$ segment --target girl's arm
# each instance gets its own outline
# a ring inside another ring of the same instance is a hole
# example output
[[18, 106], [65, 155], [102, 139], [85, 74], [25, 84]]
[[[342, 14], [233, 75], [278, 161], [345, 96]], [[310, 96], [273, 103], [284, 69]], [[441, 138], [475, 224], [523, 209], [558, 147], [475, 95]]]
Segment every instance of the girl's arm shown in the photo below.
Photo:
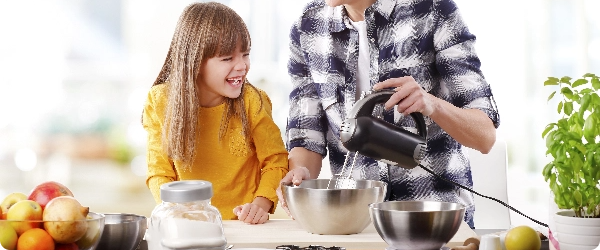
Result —
[[156, 202], [159, 203], [162, 201], [160, 197], [160, 185], [173, 181], [177, 178], [173, 165], [162, 146], [162, 120], [159, 118], [164, 111], [164, 102], [163, 98], [164, 85], [155, 85], [151, 90], [148, 95], [144, 108], [142, 118], [142, 122], [144, 129], [148, 132], [147, 145], [148, 145], [147, 156], [148, 169], [147, 174], [146, 184], [150, 190]]
[[[288, 172], [288, 154], [283, 141], [281, 131], [272, 119], [271, 110], [271, 101], [264, 91], [258, 89], [258, 94], [250, 95], [249, 102], [255, 105], [250, 105], [250, 110], [248, 114], [250, 118], [252, 129], [252, 138], [261, 170], [259, 186], [254, 195], [254, 200], [257, 205], [265, 205], [266, 212], [273, 213], [275, 208], [273, 205], [277, 203], [278, 199], [276, 191], [280, 181]], [[262, 201], [263, 198], [270, 202]], [[260, 106], [259, 100], [263, 100]], [[248, 91], [254, 91], [249, 88]], [[270, 204], [267, 208], [266, 204]]]

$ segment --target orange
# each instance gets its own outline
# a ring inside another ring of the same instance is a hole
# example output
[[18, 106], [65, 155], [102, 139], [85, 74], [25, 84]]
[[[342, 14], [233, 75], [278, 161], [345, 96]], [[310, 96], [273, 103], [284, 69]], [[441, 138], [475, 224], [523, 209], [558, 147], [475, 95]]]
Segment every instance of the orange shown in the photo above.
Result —
[[52, 237], [44, 230], [40, 228], [34, 228], [26, 231], [18, 238], [17, 245], [17, 249], [22, 250], [55, 250], [55, 243]]

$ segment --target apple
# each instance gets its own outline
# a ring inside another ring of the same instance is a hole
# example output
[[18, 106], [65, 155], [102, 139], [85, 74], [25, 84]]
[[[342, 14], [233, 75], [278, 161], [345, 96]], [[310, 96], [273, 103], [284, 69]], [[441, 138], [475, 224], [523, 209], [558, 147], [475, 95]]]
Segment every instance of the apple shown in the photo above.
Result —
[[60, 183], [53, 181], [48, 181], [40, 184], [34, 187], [30, 193], [27, 199], [35, 201], [44, 209], [48, 202], [54, 198], [61, 196], [69, 196], [73, 197], [74, 196], [70, 189], [64, 185]]
[[41, 207], [37, 202], [30, 200], [23, 200], [19, 201], [9, 208], [7, 215], [7, 220], [14, 220], [10, 222], [12, 226], [19, 236], [26, 231], [33, 228], [42, 228], [43, 211]]
[[0, 246], [7, 250], [15, 250], [16, 248], [18, 236], [16, 232], [8, 221], [0, 221]]
[[1, 212], [0, 219], [6, 220], [6, 218], [9, 208], [19, 201], [27, 199], [27, 195], [23, 193], [18, 192], [14, 192], [6, 196], [0, 204], [0, 210]]

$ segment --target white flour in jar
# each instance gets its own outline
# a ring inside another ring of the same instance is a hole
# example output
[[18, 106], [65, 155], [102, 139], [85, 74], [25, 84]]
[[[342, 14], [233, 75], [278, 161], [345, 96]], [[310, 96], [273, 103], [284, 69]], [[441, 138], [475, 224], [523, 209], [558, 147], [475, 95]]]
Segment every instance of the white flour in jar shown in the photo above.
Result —
[[149, 229], [150, 234], [147, 239], [149, 250], [180, 249], [185, 249], [196, 248], [200, 249], [213, 248], [223, 249], [226, 244], [226, 240], [220, 225], [213, 223], [204, 221], [192, 220], [181, 218], [169, 218], [162, 220]]

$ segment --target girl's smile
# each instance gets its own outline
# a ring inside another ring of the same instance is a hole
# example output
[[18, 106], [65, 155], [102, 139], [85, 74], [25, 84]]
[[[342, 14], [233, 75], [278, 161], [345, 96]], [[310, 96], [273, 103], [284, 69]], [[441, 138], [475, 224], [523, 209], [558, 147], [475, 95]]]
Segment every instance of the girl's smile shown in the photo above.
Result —
[[243, 82], [243, 76], [238, 76], [240, 77], [234, 77], [227, 79], [227, 82], [234, 87], [240, 87]]

